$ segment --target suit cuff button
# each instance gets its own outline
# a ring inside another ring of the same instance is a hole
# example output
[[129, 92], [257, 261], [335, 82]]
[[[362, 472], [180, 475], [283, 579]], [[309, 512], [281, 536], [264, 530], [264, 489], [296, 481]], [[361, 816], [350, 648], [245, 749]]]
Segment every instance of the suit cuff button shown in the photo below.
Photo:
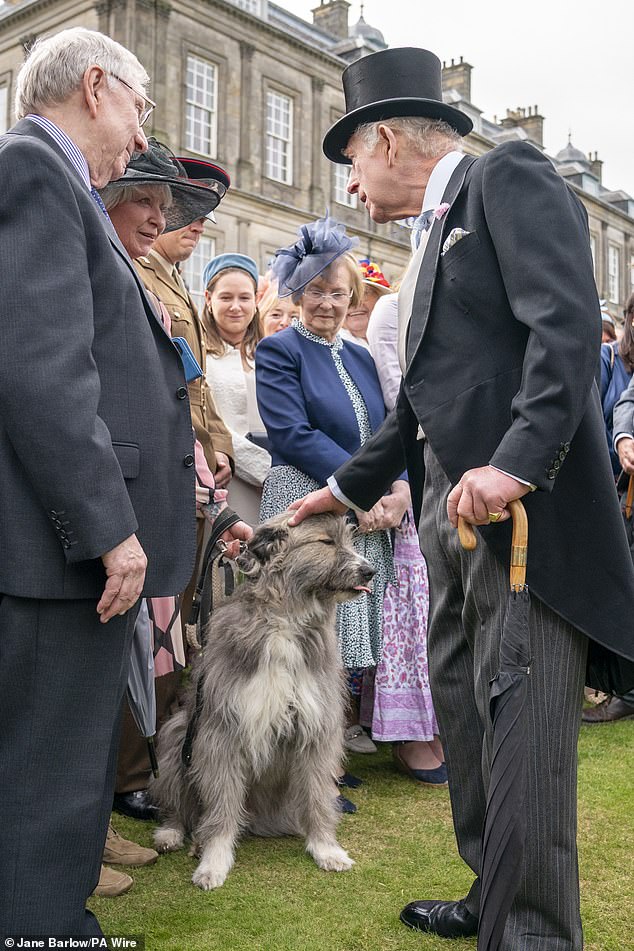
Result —
[[184, 457], [183, 462], [184, 466], [189, 468], [190, 467], [194, 465], [194, 457], [192, 454], [188, 454]]

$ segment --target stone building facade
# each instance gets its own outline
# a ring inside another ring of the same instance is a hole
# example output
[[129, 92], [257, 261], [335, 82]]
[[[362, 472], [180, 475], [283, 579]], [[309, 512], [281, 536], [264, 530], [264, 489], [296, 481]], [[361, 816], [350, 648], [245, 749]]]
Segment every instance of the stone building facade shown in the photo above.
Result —
[[[386, 47], [385, 38], [362, 17], [350, 27], [348, 0], [320, 0], [309, 23], [267, 0], [0, 0], [0, 132], [11, 125], [15, 77], [29, 45], [37, 36], [79, 25], [107, 32], [136, 53], [152, 77], [151, 95], [158, 103], [148, 130], [179, 154], [211, 158], [228, 170], [233, 185], [186, 269], [191, 287], [197, 292], [203, 266], [213, 254], [236, 249], [255, 257], [263, 271], [276, 248], [294, 240], [298, 226], [329, 209], [360, 241], [358, 250], [380, 263], [390, 280], [402, 273], [409, 255], [408, 232], [398, 224], [376, 225], [345, 189], [347, 169], [331, 165], [320, 150], [323, 133], [343, 111], [341, 70], [349, 61]], [[601, 185], [601, 163], [574, 150], [574, 156], [564, 150], [552, 160], [581, 196], [589, 211], [598, 290], [617, 314], [630, 292], [634, 259], [634, 201], [623, 192], [607, 192]], [[510, 111], [502, 121], [488, 122], [471, 100], [471, 66], [461, 60], [443, 65], [444, 98], [471, 116], [475, 128], [466, 141], [466, 149], [477, 155], [510, 138], [528, 139], [542, 149], [543, 118], [536, 109]]]

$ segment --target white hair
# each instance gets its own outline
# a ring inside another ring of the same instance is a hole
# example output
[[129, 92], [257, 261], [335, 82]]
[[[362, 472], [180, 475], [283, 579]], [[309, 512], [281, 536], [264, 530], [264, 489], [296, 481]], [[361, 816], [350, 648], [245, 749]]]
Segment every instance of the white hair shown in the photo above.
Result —
[[160, 183], [152, 183], [134, 184], [132, 179], [129, 184], [122, 185], [108, 184], [100, 193], [106, 209], [110, 212], [119, 205], [145, 197], [148, 190], [155, 194], [159, 191], [162, 199], [161, 203], [164, 210], [172, 205], [172, 193], [169, 185]]
[[134, 54], [109, 37], [99, 32], [77, 27], [64, 30], [52, 36], [37, 40], [30, 52], [17, 77], [15, 103], [15, 112], [18, 119], [47, 106], [63, 103], [79, 88], [85, 72], [92, 66], [99, 66], [109, 75], [122, 79], [141, 92], [145, 90], [149, 82], [149, 76]]
[[423, 158], [432, 159], [441, 156], [451, 150], [462, 151], [462, 136], [445, 121], [423, 117], [411, 117], [390, 118], [360, 125], [355, 131], [354, 135], [358, 136], [369, 151], [374, 151], [379, 141], [378, 129], [382, 125], [386, 126], [396, 133], [402, 135]]

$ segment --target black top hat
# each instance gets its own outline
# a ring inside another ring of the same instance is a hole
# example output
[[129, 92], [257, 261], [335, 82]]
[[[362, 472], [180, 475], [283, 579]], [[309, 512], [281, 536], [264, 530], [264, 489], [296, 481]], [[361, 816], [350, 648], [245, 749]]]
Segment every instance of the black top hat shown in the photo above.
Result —
[[442, 101], [441, 64], [437, 56], [429, 51], [417, 48], [392, 48], [362, 57], [348, 66], [342, 76], [347, 113], [331, 127], [324, 137], [323, 150], [327, 158], [336, 163], [350, 165], [350, 160], [342, 153], [355, 130], [362, 124], [397, 117], [424, 117], [445, 121], [461, 135], [467, 135], [474, 126], [468, 116]]
[[165, 185], [171, 190], [172, 202], [165, 212], [166, 225], [165, 232], [173, 231], [184, 227], [201, 218], [211, 216], [214, 221], [213, 212], [226, 192], [226, 186], [223, 181], [218, 180], [210, 184], [198, 184], [190, 182], [187, 172], [181, 163], [165, 145], [150, 136], [148, 140], [148, 150], [144, 153], [135, 153], [132, 158], [122, 178], [110, 183], [105, 189], [130, 185]]

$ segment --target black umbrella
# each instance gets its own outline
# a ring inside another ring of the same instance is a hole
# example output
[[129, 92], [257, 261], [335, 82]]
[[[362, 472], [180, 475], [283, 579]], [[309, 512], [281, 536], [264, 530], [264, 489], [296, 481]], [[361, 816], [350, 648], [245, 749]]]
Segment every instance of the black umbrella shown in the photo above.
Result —
[[152, 629], [146, 599], [142, 599], [135, 626], [131, 647], [130, 666], [127, 687], [127, 695], [130, 710], [142, 736], [147, 739], [148, 752], [153, 775], [158, 777], [158, 764], [154, 740], [156, 732], [156, 702]]
[[[527, 784], [525, 754], [527, 743], [526, 704], [527, 682], [530, 671], [529, 600], [526, 575], [528, 524], [524, 505], [518, 500], [508, 504], [513, 520], [510, 578], [510, 592], [499, 649], [499, 669], [490, 686], [489, 708], [493, 729], [492, 753], [488, 794], [483, 833], [480, 877], [481, 886], [477, 951], [497, 951], [501, 944], [507, 917], [521, 881], [526, 833], [525, 801]], [[475, 547], [475, 535], [468, 523], [460, 523], [459, 528], [462, 544], [470, 550]]]

